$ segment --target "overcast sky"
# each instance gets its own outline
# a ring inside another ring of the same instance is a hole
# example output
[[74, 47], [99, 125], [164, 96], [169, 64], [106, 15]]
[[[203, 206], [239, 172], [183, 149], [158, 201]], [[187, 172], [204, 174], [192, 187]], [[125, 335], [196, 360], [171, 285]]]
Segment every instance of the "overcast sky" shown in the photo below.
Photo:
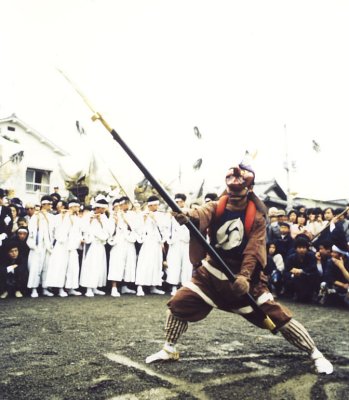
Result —
[[[60, 67], [73, 80], [155, 176], [167, 183], [175, 181], [181, 168], [183, 192], [198, 187], [205, 175], [208, 190], [223, 183], [226, 170], [233, 162], [240, 159], [246, 149], [257, 152], [255, 163], [257, 180], [276, 178], [286, 191], [287, 185], [284, 163], [287, 149], [288, 159], [297, 166], [291, 173], [290, 190], [300, 195], [321, 199], [348, 198], [347, 160], [348, 156], [349, 108], [349, 1], [292, 1], [174, 0], [0, 0], [0, 117], [15, 112], [21, 119], [72, 153], [77, 145], [79, 137], [74, 123], [78, 119], [89, 133], [91, 146], [100, 153], [123, 185], [137, 180], [140, 176], [135, 168], [112, 141], [104, 127], [90, 121], [91, 112], [55, 68]], [[195, 174], [190, 167], [199, 156], [203, 158], [203, 168]], [[202, 135], [201, 141], [194, 136], [193, 126], [198, 127]], [[320, 153], [313, 150], [313, 139], [320, 145]]]

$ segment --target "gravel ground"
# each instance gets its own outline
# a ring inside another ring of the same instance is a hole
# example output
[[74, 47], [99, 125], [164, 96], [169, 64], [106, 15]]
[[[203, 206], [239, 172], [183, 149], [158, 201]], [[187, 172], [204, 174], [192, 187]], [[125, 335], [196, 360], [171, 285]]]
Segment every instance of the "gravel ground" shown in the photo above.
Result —
[[146, 356], [160, 349], [162, 344], [166, 305], [169, 295], [160, 296], [148, 295], [142, 298], [131, 295], [124, 295], [117, 299], [109, 296], [87, 297], [6, 299], [0, 301], [0, 345], [1, 363], [0, 400], [25, 399], [63, 400], [88, 399], [244, 399], [297, 399], [347, 399], [349, 391], [349, 361], [348, 310], [290, 303], [282, 301], [293, 310], [295, 317], [307, 327], [320, 349], [334, 363], [335, 373], [327, 376], [316, 375], [308, 358], [285, 341], [280, 334], [275, 335], [250, 325], [240, 317], [215, 310], [203, 321], [190, 325], [178, 347], [182, 357], [178, 362], [146, 365], [144, 361]]

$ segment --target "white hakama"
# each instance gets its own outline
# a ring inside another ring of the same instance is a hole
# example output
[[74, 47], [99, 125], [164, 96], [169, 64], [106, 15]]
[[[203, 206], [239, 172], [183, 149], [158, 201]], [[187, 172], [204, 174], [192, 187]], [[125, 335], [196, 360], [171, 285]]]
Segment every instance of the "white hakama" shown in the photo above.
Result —
[[80, 278], [80, 285], [87, 288], [94, 288], [106, 286], [107, 280], [107, 262], [105, 245], [110, 235], [110, 230], [108, 218], [103, 214], [100, 215], [100, 222], [94, 217], [94, 213], [91, 213], [91, 215], [87, 216], [87, 220], [84, 225], [84, 242], [85, 240], [83, 255]]
[[190, 233], [188, 229], [185, 225], [180, 225], [173, 217], [171, 221], [172, 223], [170, 237], [167, 241], [169, 245], [167, 256], [167, 266], [168, 264], [166, 282], [172, 285], [177, 285], [191, 280], [193, 268], [189, 256], [189, 251]]
[[30, 249], [28, 259], [28, 266], [29, 274], [27, 286], [29, 288], [37, 288], [41, 284], [45, 289], [46, 276], [51, 253], [53, 248], [53, 216], [48, 213], [40, 211], [32, 216], [29, 221], [28, 228], [29, 233], [28, 235], [27, 244]]
[[125, 213], [118, 212], [117, 225], [113, 220], [114, 228], [114, 234], [108, 242], [112, 246], [110, 252], [109, 267], [108, 280], [122, 282], [120, 281], [131, 282], [135, 282], [136, 266], [137, 259], [136, 252], [135, 243], [138, 237], [133, 219], [133, 211], [129, 211]]
[[54, 247], [52, 253], [48, 267], [46, 282], [46, 287], [54, 287], [71, 289], [75, 289], [79, 287], [79, 263], [77, 249], [81, 245], [82, 235], [80, 219], [77, 215], [68, 214], [58, 215], [55, 218], [55, 238], [56, 242]]
[[143, 242], [138, 257], [136, 272], [136, 285], [145, 286], [162, 286], [163, 266], [163, 243], [165, 239], [166, 226], [164, 224], [164, 218], [161, 218], [158, 212], [155, 212], [145, 218], [144, 227], [142, 238], [143, 238]]

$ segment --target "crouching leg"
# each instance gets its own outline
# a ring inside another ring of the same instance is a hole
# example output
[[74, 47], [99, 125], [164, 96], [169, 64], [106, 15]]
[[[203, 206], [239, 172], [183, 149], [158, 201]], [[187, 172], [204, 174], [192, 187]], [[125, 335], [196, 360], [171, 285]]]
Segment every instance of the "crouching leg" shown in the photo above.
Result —
[[304, 326], [293, 318], [289, 322], [279, 329], [280, 332], [288, 342], [301, 350], [306, 351], [314, 363], [314, 366], [317, 373], [331, 374], [333, 371], [333, 367], [330, 361], [327, 360], [323, 355], [317, 348], [313, 340]]
[[179, 354], [175, 347], [178, 340], [188, 328], [188, 322], [195, 322], [201, 320], [206, 317], [213, 308], [203, 301], [202, 298], [190, 289], [183, 286], [168, 303], [169, 310], [167, 312], [167, 316], [165, 324], [165, 342], [163, 348], [158, 352], [147, 357], [146, 359], [146, 363], [150, 363], [158, 361], [175, 361], [179, 359]]
[[158, 361], [177, 361], [179, 358], [179, 354], [176, 350], [175, 346], [178, 340], [183, 333], [187, 330], [188, 326], [188, 322], [180, 320], [173, 315], [169, 309], [167, 315], [165, 326], [165, 342], [163, 348], [158, 352], [146, 358], [146, 363], [150, 363]]

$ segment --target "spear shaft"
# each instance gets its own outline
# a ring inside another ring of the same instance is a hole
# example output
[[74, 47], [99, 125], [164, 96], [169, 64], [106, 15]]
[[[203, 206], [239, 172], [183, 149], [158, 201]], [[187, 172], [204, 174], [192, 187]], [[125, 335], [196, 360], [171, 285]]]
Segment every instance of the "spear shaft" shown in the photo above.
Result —
[[[156, 190], [159, 194], [172, 210], [181, 214], [181, 210], [172, 198], [158, 182], [123, 140], [117, 132], [109, 126], [100, 113], [95, 111], [80, 90], [76, 89], [76, 86], [71, 81], [63, 72], [59, 70], [68, 81], [72, 85], [88, 106], [93, 112], [92, 121], [99, 120], [112, 136], [114, 140], [118, 143]], [[236, 278], [235, 276], [225, 262], [211, 245], [207, 241], [206, 239], [189, 218], [187, 223], [185, 224], [191, 233], [205, 249], [210, 256], [216, 260], [223, 269], [226, 275], [231, 282], [235, 282]], [[244, 295], [244, 296], [253, 310], [263, 322], [265, 328], [269, 329], [272, 333], [276, 333], [276, 327], [272, 320], [268, 317], [258, 305], [253, 297], [248, 293]]]
[[[118, 143], [137, 166], [163, 199], [173, 211], [181, 213], [181, 210], [170, 196], [141, 162], [123, 140], [117, 132], [106, 123], [99, 113], [96, 113], [92, 118], [94, 121], [98, 119], [108, 129], [114, 140]], [[230, 281], [234, 282], [236, 278], [224, 261], [211, 245], [207, 241], [205, 238], [190, 219], [185, 225], [193, 235], [205, 249], [209, 255], [217, 261], [223, 268], [225, 273]], [[275, 329], [275, 325], [271, 320], [260, 308], [250, 294], [246, 294], [250, 305], [253, 309], [263, 320], [265, 325], [269, 330], [274, 331]]]
[[[326, 225], [324, 225], [322, 229], [312, 238], [310, 243], [312, 243], [313, 244], [319, 237], [322, 233], [330, 227], [331, 221], [327, 221]], [[336, 215], [337, 220], [338, 219], [342, 216], [346, 214], [349, 210], [349, 207], [346, 207], [340, 214]]]

